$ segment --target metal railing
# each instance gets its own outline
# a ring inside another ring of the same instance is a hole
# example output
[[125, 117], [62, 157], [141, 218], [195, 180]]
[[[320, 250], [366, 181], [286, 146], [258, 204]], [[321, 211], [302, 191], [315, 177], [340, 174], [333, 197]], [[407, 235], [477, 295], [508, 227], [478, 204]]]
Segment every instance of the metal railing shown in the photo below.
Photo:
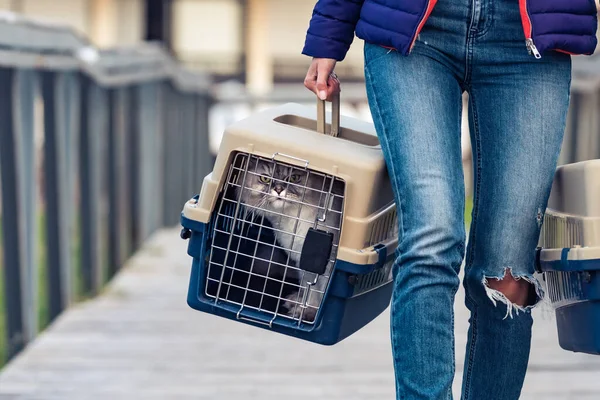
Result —
[[[185, 71], [158, 45], [149, 43], [131, 48], [99, 50], [71, 29], [27, 20], [13, 14], [1, 14], [0, 19], [0, 132], [1, 246], [0, 277], [4, 276], [4, 295], [0, 297], [0, 306], [5, 308], [5, 333], [0, 328], [0, 336], [5, 336], [6, 358], [14, 356], [38, 333], [38, 308], [47, 308], [47, 321], [51, 321], [77, 298], [95, 294], [152, 232], [163, 226], [177, 224], [182, 203], [200, 188], [202, 179], [209, 171], [212, 160], [208, 148], [208, 110], [212, 102], [207, 77]], [[45, 272], [39, 275], [39, 252], [45, 252]], [[48, 299], [39, 299], [40, 288]]]

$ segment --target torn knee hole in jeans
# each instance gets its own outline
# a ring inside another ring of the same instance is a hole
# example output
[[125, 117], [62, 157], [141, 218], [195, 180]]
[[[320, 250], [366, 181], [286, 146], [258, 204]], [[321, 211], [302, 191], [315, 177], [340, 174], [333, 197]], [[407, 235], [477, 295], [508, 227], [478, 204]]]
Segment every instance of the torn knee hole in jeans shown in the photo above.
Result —
[[[504, 273], [501, 277], [496, 277], [484, 276], [482, 282], [488, 297], [496, 307], [499, 302], [507, 306], [507, 310], [505, 318], [513, 318], [513, 314], [519, 315], [520, 311], [524, 313], [529, 311], [537, 305], [544, 297], [544, 293], [540, 282], [532, 276], [518, 275], [514, 275], [511, 268], [505, 268]], [[509, 299], [506, 294], [501, 291], [490, 286], [490, 280], [494, 280], [498, 282], [504, 281], [509, 276], [513, 282], [523, 281], [528, 283], [528, 290], [525, 304], [521, 305], [514, 302]]]

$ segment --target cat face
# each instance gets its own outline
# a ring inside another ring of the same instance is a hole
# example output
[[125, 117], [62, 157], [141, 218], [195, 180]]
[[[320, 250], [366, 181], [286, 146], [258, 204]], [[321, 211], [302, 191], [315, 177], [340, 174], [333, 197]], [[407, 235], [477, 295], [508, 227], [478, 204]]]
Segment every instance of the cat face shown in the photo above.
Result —
[[[266, 210], [289, 215], [295, 211], [302, 205], [298, 202], [305, 204], [318, 205], [320, 193], [314, 189], [320, 190], [324, 179], [317, 175], [309, 174], [303, 169], [290, 167], [252, 158], [249, 162], [248, 171], [243, 185], [244, 189], [237, 188], [238, 194], [241, 193], [243, 203]], [[319, 179], [321, 184], [319, 187]]]

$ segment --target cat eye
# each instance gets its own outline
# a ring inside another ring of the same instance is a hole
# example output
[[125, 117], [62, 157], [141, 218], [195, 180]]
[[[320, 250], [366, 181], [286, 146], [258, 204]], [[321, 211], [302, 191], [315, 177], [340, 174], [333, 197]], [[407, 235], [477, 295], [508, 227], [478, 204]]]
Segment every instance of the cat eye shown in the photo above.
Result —
[[263, 175], [259, 176], [259, 181], [265, 184], [269, 184], [271, 182], [271, 178], [267, 176], [261, 176]]
[[293, 184], [300, 182], [301, 178], [301, 176], [297, 174], [292, 174], [289, 179], [290, 183], [295, 183]]

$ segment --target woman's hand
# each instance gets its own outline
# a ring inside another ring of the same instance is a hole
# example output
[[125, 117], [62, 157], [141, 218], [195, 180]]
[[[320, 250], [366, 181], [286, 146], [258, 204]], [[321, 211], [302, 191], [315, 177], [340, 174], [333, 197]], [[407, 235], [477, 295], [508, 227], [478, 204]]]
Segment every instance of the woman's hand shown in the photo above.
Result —
[[337, 60], [325, 58], [314, 58], [308, 70], [304, 83], [305, 87], [315, 93], [322, 100], [326, 100], [331, 101], [334, 94], [340, 93], [340, 83], [337, 77], [333, 71]]

